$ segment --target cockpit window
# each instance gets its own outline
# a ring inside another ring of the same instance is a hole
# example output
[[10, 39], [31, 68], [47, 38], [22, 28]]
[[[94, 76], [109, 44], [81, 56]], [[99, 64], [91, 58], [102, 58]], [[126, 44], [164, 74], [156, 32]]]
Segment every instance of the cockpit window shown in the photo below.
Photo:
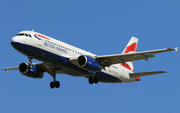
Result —
[[15, 36], [23, 36], [32, 37], [30, 34], [22, 33], [20, 33]]
[[29, 37], [33, 37], [29, 34], [28, 33]]
[[24, 33], [20, 33], [15, 36], [24, 36]]

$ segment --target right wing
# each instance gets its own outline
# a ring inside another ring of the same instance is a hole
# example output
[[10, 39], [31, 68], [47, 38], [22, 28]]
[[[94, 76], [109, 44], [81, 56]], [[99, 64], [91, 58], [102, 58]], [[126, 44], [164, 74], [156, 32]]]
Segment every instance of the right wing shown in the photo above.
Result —
[[154, 54], [166, 52], [175, 50], [177, 52], [178, 47], [176, 48], [170, 48], [155, 50], [147, 51], [137, 52], [133, 52], [122, 54], [106, 55], [101, 56], [97, 56], [96, 59], [97, 60], [102, 64], [100, 65], [109, 66], [113, 64], [121, 63], [125, 64], [125, 62], [133, 61], [138, 60], [144, 59], [144, 60], [148, 61], [148, 58], [154, 57]]

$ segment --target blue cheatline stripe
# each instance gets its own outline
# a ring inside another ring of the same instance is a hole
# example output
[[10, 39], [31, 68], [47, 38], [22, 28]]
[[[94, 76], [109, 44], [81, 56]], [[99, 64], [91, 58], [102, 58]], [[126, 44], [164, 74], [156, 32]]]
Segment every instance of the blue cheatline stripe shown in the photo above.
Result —
[[42, 39], [34, 35], [36, 39], [37, 38], [39, 40], [40, 40]]
[[[78, 66], [73, 65], [70, 61], [69, 63], [69, 58], [68, 58], [61, 56], [55, 54], [39, 48], [32, 46], [18, 43], [14, 42], [11, 42], [12, 46], [17, 50], [23, 54], [28, 55], [26, 56], [33, 55], [34, 57], [34, 58], [43, 62], [47, 62], [51, 63], [55, 65], [58, 65], [62, 67], [69, 68], [82, 73], [83, 73], [85, 77], [85, 75], [89, 75], [90, 73], [90, 72], [78, 67]], [[95, 76], [98, 77], [99, 81], [102, 82], [114, 83], [118, 83], [122, 82], [122, 81], [115, 77], [106, 73], [102, 72], [96, 72]], [[43, 53], [44, 55], [41, 54]]]

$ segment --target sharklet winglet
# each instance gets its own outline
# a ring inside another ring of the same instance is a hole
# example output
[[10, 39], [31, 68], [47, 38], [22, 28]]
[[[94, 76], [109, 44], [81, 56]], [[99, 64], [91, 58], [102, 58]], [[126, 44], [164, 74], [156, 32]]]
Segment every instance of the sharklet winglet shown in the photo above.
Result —
[[178, 47], [175, 48], [176, 53], [178, 53]]

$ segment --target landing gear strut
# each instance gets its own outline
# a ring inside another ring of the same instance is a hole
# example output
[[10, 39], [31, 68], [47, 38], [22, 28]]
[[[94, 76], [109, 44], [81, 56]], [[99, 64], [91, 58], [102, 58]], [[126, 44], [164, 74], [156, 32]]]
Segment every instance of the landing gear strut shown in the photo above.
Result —
[[28, 56], [30, 66], [29, 69], [32, 69], [32, 59], [35, 57], [33, 56]]
[[93, 84], [93, 83], [97, 84], [99, 81], [97, 77], [90, 77], [89, 80], [89, 84]]

